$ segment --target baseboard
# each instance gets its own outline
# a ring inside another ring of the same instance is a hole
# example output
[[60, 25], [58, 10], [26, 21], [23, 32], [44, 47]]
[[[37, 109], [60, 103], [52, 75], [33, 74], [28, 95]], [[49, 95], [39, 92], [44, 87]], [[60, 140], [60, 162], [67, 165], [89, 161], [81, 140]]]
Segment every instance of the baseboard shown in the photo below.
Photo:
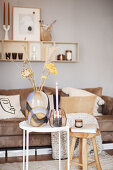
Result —
[[52, 148], [46, 148], [42, 149], [37, 149], [37, 155], [41, 155], [52, 154]]
[[[52, 154], [52, 148], [43, 148], [39, 149], [29, 149], [29, 156], [32, 155], [30, 156], [37, 154], [37, 155], [41, 155]], [[23, 150], [21, 149], [17, 150], [8, 150], [7, 153], [7, 157], [14, 157], [23, 156]], [[5, 151], [0, 151], [0, 157], [5, 157]]]
[[6, 157], [5, 156], [5, 151], [0, 151], [0, 158]]
[[113, 149], [113, 143], [106, 143], [102, 144], [102, 150], [109, 150]]
[[[7, 157], [12, 157], [23, 156], [23, 150], [9, 150], [11, 151], [7, 151]], [[29, 151], [29, 155], [35, 155], [35, 149], [30, 149]]]

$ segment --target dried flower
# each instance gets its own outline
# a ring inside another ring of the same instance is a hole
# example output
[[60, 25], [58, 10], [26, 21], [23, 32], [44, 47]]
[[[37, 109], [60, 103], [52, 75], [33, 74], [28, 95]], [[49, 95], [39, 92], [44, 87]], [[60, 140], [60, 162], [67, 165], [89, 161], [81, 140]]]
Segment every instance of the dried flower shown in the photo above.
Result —
[[[55, 55], [58, 49], [58, 47], [56, 47], [55, 45], [51, 47], [46, 46], [48, 47], [43, 46], [43, 49], [44, 47], [46, 52], [45, 54], [45, 58], [46, 58], [43, 70], [42, 71], [41, 81], [40, 83], [39, 90], [41, 91], [46, 80], [50, 73], [57, 75], [58, 73], [57, 68], [56, 70], [55, 64], [51, 63], [55, 60]], [[35, 92], [37, 92], [37, 89], [34, 77], [34, 71], [33, 73], [32, 68], [30, 64], [29, 58], [26, 57], [25, 61], [23, 62], [22, 67], [24, 68], [21, 72], [21, 76], [24, 78], [28, 78], [28, 79], [32, 86]], [[24, 47], [25, 54], [27, 54], [26, 47]], [[20, 68], [18, 65], [17, 66]]]
[[23, 63], [23, 65], [21, 66], [25, 67], [25, 65], [29, 63], [29, 60], [27, 58]]
[[31, 69], [32, 68], [27, 68], [23, 70], [22, 70], [21, 74], [23, 78], [28, 78], [33, 77], [33, 73]]
[[51, 73], [55, 74], [56, 76], [58, 73], [58, 72], [54, 64], [52, 63], [48, 64], [45, 65], [45, 66], [50, 72]]

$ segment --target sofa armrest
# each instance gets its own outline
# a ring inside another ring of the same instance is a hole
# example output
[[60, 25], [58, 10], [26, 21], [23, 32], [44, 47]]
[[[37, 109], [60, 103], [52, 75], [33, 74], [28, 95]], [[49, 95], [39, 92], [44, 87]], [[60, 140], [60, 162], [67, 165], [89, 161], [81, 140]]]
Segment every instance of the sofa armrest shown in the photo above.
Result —
[[105, 103], [102, 107], [102, 111], [103, 115], [113, 115], [113, 97], [107, 96], [102, 96], [102, 98], [105, 102]]

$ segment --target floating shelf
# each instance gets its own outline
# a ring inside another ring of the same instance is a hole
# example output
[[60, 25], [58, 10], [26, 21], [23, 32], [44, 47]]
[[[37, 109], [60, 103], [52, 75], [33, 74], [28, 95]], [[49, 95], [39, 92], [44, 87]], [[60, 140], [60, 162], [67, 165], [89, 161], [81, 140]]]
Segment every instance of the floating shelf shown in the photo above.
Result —
[[[19, 62], [23, 61], [28, 57], [31, 62], [44, 62], [45, 60], [45, 47], [50, 47], [54, 45], [55, 45], [59, 48], [55, 57], [55, 62], [62, 63], [75, 63], [79, 62], [79, 43], [77, 42], [62, 42], [44, 41], [24, 41], [6, 40], [0, 40], [0, 61], [9, 62], [13, 59], [6, 59], [6, 53], [23, 53], [23, 59], [18, 59], [18, 55], [17, 54], [17, 59], [13, 60], [15, 62]], [[57, 55], [62, 54], [66, 55], [65, 54], [66, 50], [71, 50], [72, 52], [72, 60], [57, 60]], [[12, 58], [12, 57], [13, 56], [9, 57]]]

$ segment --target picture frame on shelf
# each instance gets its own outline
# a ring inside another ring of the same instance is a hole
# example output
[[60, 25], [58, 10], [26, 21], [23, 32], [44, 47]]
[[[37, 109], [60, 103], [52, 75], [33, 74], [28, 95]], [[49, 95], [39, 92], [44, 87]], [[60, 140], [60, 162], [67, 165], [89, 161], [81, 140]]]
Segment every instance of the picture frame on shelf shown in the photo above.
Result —
[[12, 36], [13, 34], [13, 40], [19, 40], [36, 41], [40, 41], [40, 32], [41, 28], [40, 21], [41, 9], [39, 8], [20, 7], [13, 7], [13, 13], [12, 17], [13, 25]]

